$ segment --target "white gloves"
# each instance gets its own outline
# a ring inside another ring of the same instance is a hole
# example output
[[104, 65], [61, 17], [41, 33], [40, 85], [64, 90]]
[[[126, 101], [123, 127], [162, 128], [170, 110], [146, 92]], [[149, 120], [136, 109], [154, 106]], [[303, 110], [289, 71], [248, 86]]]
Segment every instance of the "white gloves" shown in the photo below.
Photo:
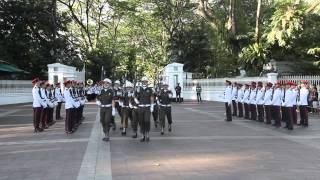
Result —
[[99, 106], [101, 106], [101, 102], [100, 101], [96, 101], [96, 104]]
[[119, 100], [119, 106], [122, 107], [123, 107], [123, 102], [120, 102]]
[[151, 114], [154, 110], [154, 104], [151, 104], [150, 109]]
[[140, 103], [138, 99], [136, 98], [134, 98], [135, 103], [138, 104]]
[[112, 116], [115, 116], [116, 112], [116, 110], [113, 106], [112, 111]]

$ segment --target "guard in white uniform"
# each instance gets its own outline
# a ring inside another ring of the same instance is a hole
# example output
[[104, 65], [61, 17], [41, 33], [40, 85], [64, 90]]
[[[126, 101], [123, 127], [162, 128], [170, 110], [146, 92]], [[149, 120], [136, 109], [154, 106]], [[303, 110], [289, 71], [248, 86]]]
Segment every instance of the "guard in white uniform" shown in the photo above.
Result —
[[308, 109], [307, 111], [308, 102], [309, 90], [306, 88], [308, 84], [308, 81], [304, 80], [302, 80], [301, 83], [301, 88], [298, 93], [298, 103], [300, 111], [300, 121], [299, 125], [303, 126], [308, 127], [309, 123], [308, 122]]
[[238, 88], [237, 101], [236, 99], [238, 106], [238, 110], [239, 112], [238, 117], [243, 117], [243, 103], [244, 91], [242, 87], [243, 85], [239, 83], [238, 84]]
[[252, 82], [251, 85], [251, 90], [249, 99], [250, 109], [250, 115], [251, 113], [250, 119], [255, 121], [257, 117], [256, 103], [256, 99], [257, 93], [258, 92], [256, 87], [256, 83], [254, 82]]
[[36, 79], [32, 80], [33, 90], [32, 88], [33, 102], [33, 119], [34, 131], [35, 133], [40, 132], [44, 131], [43, 130], [40, 126], [41, 114], [43, 110], [42, 106], [45, 106], [43, 100], [40, 95], [40, 89], [39, 84], [40, 86], [39, 80], [38, 78], [34, 78]]
[[277, 82], [275, 85], [275, 86], [272, 96], [272, 103], [271, 101], [275, 122], [273, 125], [277, 127], [280, 127], [281, 125], [281, 114], [280, 109], [282, 100], [281, 97], [282, 99], [281, 91], [280, 82]]
[[291, 87], [292, 83], [291, 82], [287, 82], [286, 85], [286, 87], [284, 91], [284, 100], [282, 106], [284, 107], [285, 119], [286, 124], [285, 128], [288, 128], [288, 130], [293, 130], [292, 110], [293, 105], [293, 101], [294, 97]]
[[237, 82], [234, 82], [232, 88], [232, 103], [233, 111], [232, 116], [237, 116], [237, 103], [236, 103], [238, 91], [238, 87]]
[[61, 116], [61, 108], [62, 104], [64, 101], [64, 99], [61, 88], [60, 87], [60, 83], [56, 83], [54, 93], [55, 93], [55, 97], [57, 101], [56, 112], [56, 120], [62, 120], [63, 118]]
[[272, 88], [273, 84], [271, 83], [267, 83], [265, 92], [264, 101], [263, 100], [265, 112], [266, 118], [266, 124], [271, 124], [271, 114], [272, 96], [273, 89]]
[[249, 119], [250, 112], [249, 103], [248, 105], [249, 101], [250, 93], [250, 88], [249, 90], [250, 85], [249, 84], [245, 84], [245, 88], [243, 97], [244, 111], [245, 112], [244, 117], [245, 119]]
[[227, 80], [226, 81], [225, 86], [226, 84], [226, 86], [224, 94], [225, 109], [226, 111], [226, 121], [232, 121], [231, 109], [232, 97], [232, 89], [231, 82]]
[[263, 84], [262, 82], [258, 82], [257, 90], [257, 94], [256, 101], [258, 113], [258, 121], [260, 122], [264, 122], [264, 106], [263, 108], [264, 101], [265, 89], [263, 88]]

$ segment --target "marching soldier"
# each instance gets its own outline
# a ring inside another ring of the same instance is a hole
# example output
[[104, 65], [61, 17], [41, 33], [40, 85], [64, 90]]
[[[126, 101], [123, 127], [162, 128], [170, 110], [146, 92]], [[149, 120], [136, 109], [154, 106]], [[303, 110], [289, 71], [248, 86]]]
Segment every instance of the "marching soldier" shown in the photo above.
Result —
[[[132, 139], [133, 138], [137, 138], [137, 133], [139, 121], [138, 114], [138, 105], [134, 99], [135, 98], [131, 98], [130, 100], [130, 104], [129, 105], [131, 109], [132, 113], [132, 120], [131, 124], [133, 131]], [[135, 97], [135, 92], [136, 92], [139, 87], [140, 89], [140, 83], [136, 83], [136, 85], [133, 93], [133, 97]]]
[[[116, 108], [118, 113], [121, 119], [121, 109], [122, 103], [120, 97], [121, 99], [122, 93], [121, 84], [119, 80], [116, 80], [114, 84], [113, 91], [114, 93], [115, 107]], [[111, 124], [113, 125], [113, 130], [117, 130], [116, 129], [115, 114], [114, 116], [112, 116]], [[124, 129], [123, 128], [121, 125], [120, 130]]]
[[243, 105], [244, 91], [242, 87], [243, 85], [238, 83], [238, 90], [237, 101], [236, 99], [238, 106], [238, 108], [239, 112], [238, 117], [243, 117]]
[[114, 93], [112, 89], [112, 81], [109, 79], [107, 78], [103, 80], [103, 87], [100, 92], [101, 93], [97, 96], [97, 100], [96, 102], [97, 104], [100, 108], [100, 121], [102, 125], [105, 136], [102, 140], [105, 141], [109, 141], [109, 132], [111, 123], [111, 119], [115, 114], [115, 106]]
[[277, 82], [275, 85], [272, 95], [271, 99], [273, 100], [271, 101], [272, 107], [272, 114], [274, 114], [275, 123], [273, 125], [276, 127], [280, 127], [281, 125], [281, 113], [280, 111], [282, 99], [281, 100], [282, 96], [281, 90], [280, 83], [281, 82]]
[[40, 86], [39, 80], [38, 78], [34, 78], [36, 79], [32, 80], [33, 90], [32, 88], [33, 102], [33, 112], [34, 120], [33, 118], [34, 131], [35, 133], [40, 132], [44, 131], [43, 130], [40, 126], [41, 114], [43, 110], [43, 106], [44, 108], [46, 105], [41, 97], [41, 94], [39, 84]]
[[138, 105], [138, 114], [141, 131], [142, 136], [140, 141], [142, 142], [147, 141], [147, 143], [150, 139], [149, 135], [150, 127], [150, 113], [152, 113], [154, 109], [154, 100], [153, 93], [152, 89], [148, 87], [148, 78], [146, 77], [141, 78], [142, 86], [137, 88], [136, 92], [135, 93], [135, 101]]
[[61, 107], [63, 100], [64, 102], [64, 96], [63, 98], [62, 92], [60, 87], [60, 83], [56, 83], [54, 91], [55, 96], [57, 100], [56, 115], [56, 120], [62, 120], [63, 118], [61, 116]]
[[127, 81], [125, 84], [124, 89], [122, 92], [123, 94], [121, 98], [122, 105], [121, 110], [121, 126], [123, 127], [121, 135], [126, 135], [126, 130], [128, 127], [128, 121], [131, 109], [130, 106], [131, 98], [132, 100], [134, 96], [133, 88], [133, 84], [131, 82]]
[[271, 100], [272, 96], [272, 91], [273, 93], [272, 86], [274, 84], [270, 83], [267, 83], [266, 88], [264, 99], [264, 106], [266, 117], [266, 124], [271, 124], [271, 112], [272, 98]]
[[258, 113], [258, 121], [260, 122], [264, 122], [264, 109], [263, 105], [264, 101], [265, 89], [263, 89], [263, 85], [262, 82], [258, 82], [257, 93], [256, 101]]
[[252, 120], [256, 120], [257, 115], [256, 104], [256, 100], [257, 92], [258, 92], [256, 87], [256, 83], [254, 82], [252, 82], [251, 85], [251, 91], [249, 99], [250, 108], [250, 112], [251, 116], [250, 119]]
[[238, 91], [237, 82], [234, 82], [232, 88], [232, 100], [233, 112], [232, 116], [237, 116], [237, 102], [236, 104], [237, 95]]
[[201, 103], [202, 101], [201, 96], [202, 88], [199, 83], [198, 83], [196, 87], [196, 90], [198, 103]]
[[171, 92], [168, 88], [168, 84], [167, 83], [163, 83], [163, 88], [160, 92], [160, 93], [158, 97], [158, 104], [160, 108], [160, 117], [161, 135], [165, 134], [164, 133], [165, 123], [165, 117], [167, 117], [168, 123], [168, 131], [171, 132], [172, 128], [171, 126], [172, 124], [171, 104], [171, 99], [173, 95], [172, 90]]
[[[155, 127], [156, 128], [158, 127], [158, 123], [159, 111], [159, 107], [157, 103], [155, 103], [154, 106], [154, 111], [152, 113], [153, 118]], [[155, 102], [157, 102], [158, 96], [161, 90], [161, 86], [162, 86], [160, 82], [158, 85], [158, 86], [155, 87], [153, 93], [154, 91], [153, 97], [154, 95]]]
[[249, 101], [250, 93], [251, 90], [249, 89], [250, 85], [249, 84], [245, 84], [245, 88], [243, 98], [244, 110], [245, 112], [244, 117], [245, 119], [249, 119], [249, 113], [250, 115], [249, 107], [249, 103], [248, 105]]
[[302, 80], [301, 83], [301, 88], [298, 93], [298, 101], [300, 112], [300, 123], [297, 125], [308, 127], [308, 113], [307, 109], [308, 103], [309, 90], [307, 88], [308, 81], [304, 80]]
[[231, 82], [227, 80], [226, 81], [225, 86], [226, 84], [226, 86], [224, 94], [225, 107], [226, 111], [226, 121], [232, 121], [231, 109], [232, 95], [232, 89]]
[[293, 130], [292, 112], [293, 103], [294, 97], [291, 87], [292, 83], [291, 82], [287, 82], [286, 84], [286, 88], [284, 92], [284, 100], [282, 106], [284, 107], [285, 119], [286, 124], [285, 128], [288, 128], [288, 130]]

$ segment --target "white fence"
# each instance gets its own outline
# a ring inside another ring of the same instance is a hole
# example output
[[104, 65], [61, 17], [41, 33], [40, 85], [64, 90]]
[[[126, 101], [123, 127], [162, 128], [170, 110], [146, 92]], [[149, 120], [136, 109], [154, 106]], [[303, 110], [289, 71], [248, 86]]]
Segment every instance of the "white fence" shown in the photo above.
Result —
[[31, 80], [0, 80], [0, 105], [9, 104], [23, 103], [32, 102], [32, 87]]
[[[240, 78], [227, 78], [205, 79], [188, 79], [184, 81], [182, 95], [184, 99], [189, 100], [196, 100], [196, 85], [198, 84], [202, 87], [202, 91], [201, 95], [203, 100], [214, 101], [223, 101], [223, 98], [225, 86], [225, 80], [229, 80], [232, 82], [237, 82], [242, 84], [247, 83], [254, 81], [270, 82], [270, 78], [268, 77], [246, 77], [242, 78], [238, 77]], [[320, 75], [315, 75], [313, 76], [280, 76], [276, 79], [282, 82], [287, 81], [293, 81], [299, 84], [301, 80], [307, 80], [309, 81], [309, 85], [313, 86], [315, 84], [318, 89], [318, 93], [320, 89]]]

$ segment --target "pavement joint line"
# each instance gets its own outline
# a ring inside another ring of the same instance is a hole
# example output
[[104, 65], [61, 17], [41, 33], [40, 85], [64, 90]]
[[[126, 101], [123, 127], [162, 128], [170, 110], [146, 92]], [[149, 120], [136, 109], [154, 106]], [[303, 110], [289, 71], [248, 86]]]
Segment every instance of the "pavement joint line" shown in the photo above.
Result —
[[0, 142], [0, 146], [19, 145], [30, 145], [43, 144], [47, 144], [64, 143], [81, 142], [85, 142], [89, 140], [86, 138], [80, 138], [78, 139], [61, 139], [45, 140], [37, 140], [19, 141], [4, 142]]
[[99, 119], [100, 109], [98, 109], [95, 122], [94, 123], [89, 140], [85, 154], [84, 154], [80, 169], [78, 175], [77, 180], [112, 180], [111, 161], [110, 142], [105, 142], [100, 139], [103, 137], [102, 127], [101, 127]]
[[214, 118], [220, 119], [221, 117], [222, 116], [218, 115], [206, 112], [207, 111], [204, 111], [192, 108], [183, 108], [186, 110], [198, 113], [207, 115]]
[[20, 111], [20, 109], [13, 109], [15, 110], [10, 110], [6, 112], [2, 113], [0, 113], [0, 118], [3, 117], [5, 117], [16, 112]]
[[[157, 137], [151, 137], [152, 140], [245, 140], [268, 139], [275, 139], [284, 138], [292, 140], [312, 140], [316, 139], [316, 140], [320, 139], [320, 135], [316, 136], [292, 136], [288, 135], [276, 136], [269, 135], [271, 136], [259, 136], [254, 135], [250, 136], [183, 136], [177, 137], [179, 136]], [[130, 140], [134, 141], [134, 140], [128, 137], [112, 137], [111, 140]]]

